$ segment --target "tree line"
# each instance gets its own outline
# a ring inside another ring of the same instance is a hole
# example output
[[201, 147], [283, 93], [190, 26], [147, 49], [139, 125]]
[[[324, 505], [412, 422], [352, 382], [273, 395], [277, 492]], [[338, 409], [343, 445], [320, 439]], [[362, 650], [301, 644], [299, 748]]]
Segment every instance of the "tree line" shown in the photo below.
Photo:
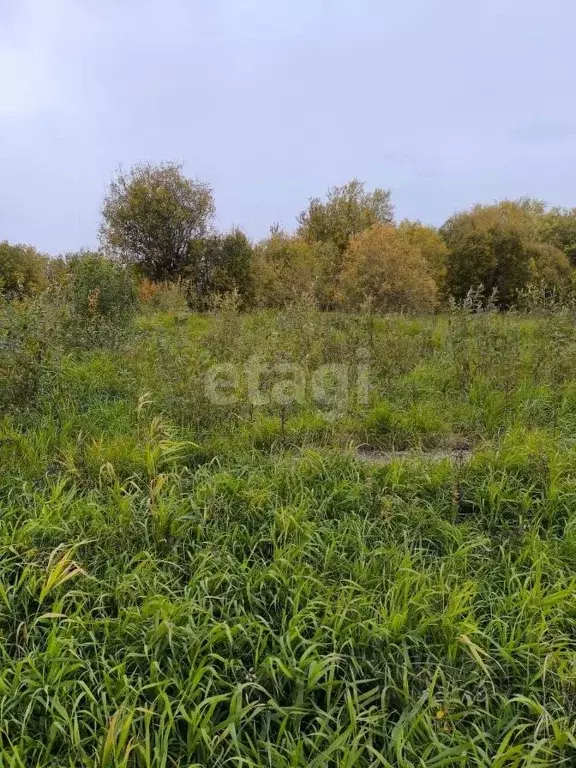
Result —
[[185, 293], [190, 307], [201, 311], [210, 307], [215, 298], [233, 293], [244, 307], [282, 307], [307, 294], [321, 309], [359, 309], [367, 304], [376, 311], [431, 311], [464, 299], [470, 290], [481, 287], [502, 308], [513, 307], [520, 292], [528, 286], [541, 283], [551, 289], [571, 289], [576, 267], [576, 208], [549, 207], [542, 201], [529, 198], [478, 206], [452, 215], [439, 229], [416, 221], [395, 222], [390, 190], [368, 190], [358, 179], [329, 190], [324, 199], [313, 198], [298, 216], [296, 231], [289, 233], [274, 225], [268, 237], [254, 244], [239, 228], [225, 234], [214, 229], [215, 203], [211, 186], [186, 176], [178, 163], [139, 164], [126, 172], [118, 171], [103, 201], [99, 251], [48, 259], [32, 247], [0, 242], [0, 294], [20, 298], [66, 279], [84, 257], [92, 266], [82, 268], [89, 271], [103, 260], [135, 275], [150, 286], [175, 282]]

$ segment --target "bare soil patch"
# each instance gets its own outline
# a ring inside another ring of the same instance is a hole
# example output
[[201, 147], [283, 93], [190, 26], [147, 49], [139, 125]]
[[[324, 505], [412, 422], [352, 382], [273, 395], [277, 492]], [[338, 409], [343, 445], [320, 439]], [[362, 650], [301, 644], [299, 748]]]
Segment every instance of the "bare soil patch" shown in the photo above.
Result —
[[383, 451], [364, 446], [357, 449], [357, 455], [360, 460], [370, 463], [377, 464], [389, 464], [393, 461], [401, 460], [404, 461], [438, 461], [449, 460], [459, 463], [464, 463], [470, 460], [473, 455], [471, 449], [457, 449], [439, 448], [427, 450], [413, 450]]

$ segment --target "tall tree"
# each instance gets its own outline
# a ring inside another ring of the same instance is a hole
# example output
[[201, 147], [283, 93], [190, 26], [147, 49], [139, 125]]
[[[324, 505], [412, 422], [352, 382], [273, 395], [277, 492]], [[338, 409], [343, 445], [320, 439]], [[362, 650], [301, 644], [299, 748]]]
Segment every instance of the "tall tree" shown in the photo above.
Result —
[[504, 307], [512, 306], [517, 292], [529, 283], [539, 279], [539, 265], [541, 265], [547, 279], [556, 283], [564, 281], [568, 264], [565, 256], [559, 251], [553, 253], [535, 247], [539, 241], [537, 218], [541, 215], [531, 201], [504, 201], [495, 205], [487, 206], [477, 205], [471, 210], [454, 215], [441, 227], [441, 233], [449, 249], [449, 257], [447, 267], [447, 286], [451, 295], [461, 300], [470, 289], [483, 285], [488, 295], [496, 288], [499, 304]]
[[371, 192], [365, 191], [365, 184], [356, 179], [342, 186], [335, 186], [328, 191], [325, 202], [318, 198], [312, 198], [307, 209], [298, 216], [298, 235], [308, 241], [330, 242], [334, 244], [340, 254], [344, 253], [352, 237], [377, 223], [386, 224], [393, 222], [393, 209], [390, 190], [377, 189]]
[[112, 182], [105, 198], [102, 213], [101, 239], [103, 246], [119, 256], [123, 260], [137, 265], [142, 274], [153, 280], [171, 280], [180, 275], [188, 260], [190, 243], [206, 234], [215, 211], [213, 196], [209, 185], [184, 176], [181, 165], [174, 163], [164, 163], [157, 165], [149, 163], [135, 166], [127, 173], [120, 171]]

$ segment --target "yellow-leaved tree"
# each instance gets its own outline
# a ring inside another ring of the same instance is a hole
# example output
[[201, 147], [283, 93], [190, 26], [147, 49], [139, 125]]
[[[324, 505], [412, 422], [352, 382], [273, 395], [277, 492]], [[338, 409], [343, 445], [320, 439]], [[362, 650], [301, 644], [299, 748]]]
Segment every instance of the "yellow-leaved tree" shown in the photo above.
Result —
[[403, 220], [398, 227], [399, 234], [411, 245], [419, 249], [427, 264], [429, 272], [434, 279], [438, 288], [439, 295], [444, 296], [449, 252], [444, 241], [436, 229], [425, 225], [418, 221]]
[[370, 228], [353, 237], [346, 252], [339, 283], [341, 300], [347, 308], [356, 309], [369, 300], [374, 309], [381, 312], [411, 311], [432, 311], [437, 304], [438, 291], [428, 265], [419, 248], [409, 243], [393, 225], [376, 224]]

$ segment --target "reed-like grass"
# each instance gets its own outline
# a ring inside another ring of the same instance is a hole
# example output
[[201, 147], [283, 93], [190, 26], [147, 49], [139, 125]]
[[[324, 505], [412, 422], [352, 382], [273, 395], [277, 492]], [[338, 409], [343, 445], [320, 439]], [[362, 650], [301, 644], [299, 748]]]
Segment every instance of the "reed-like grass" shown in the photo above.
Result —
[[[25, 403], [8, 395], [0, 429], [0, 767], [59, 766], [223, 766], [284, 768], [338, 766], [533, 768], [576, 764], [576, 388], [576, 335], [571, 318], [458, 314], [439, 318], [369, 318], [322, 315], [303, 307], [283, 313], [241, 317], [225, 310], [213, 319], [161, 315], [139, 319], [127, 346], [89, 350], [60, 347], [36, 372], [34, 395]], [[209, 407], [202, 394], [202, 376], [210, 362], [240, 361], [256, 349], [270, 359], [297, 359], [311, 366], [350, 358], [359, 345], [370, 350], [373, 375], [370, 402], [364, 409], [352, 400], [330, 419], [311, 400], [282, 414], [274, 405], [258, 408], [242, 400], [230, 408]], [[384, 449], [423, 449], [424, 457], [374, 465], [359, 460], [353, 448], [361, 443]], [[426, 448], [463, 445], [474, 451], [470, 462], [425, 460]]]

